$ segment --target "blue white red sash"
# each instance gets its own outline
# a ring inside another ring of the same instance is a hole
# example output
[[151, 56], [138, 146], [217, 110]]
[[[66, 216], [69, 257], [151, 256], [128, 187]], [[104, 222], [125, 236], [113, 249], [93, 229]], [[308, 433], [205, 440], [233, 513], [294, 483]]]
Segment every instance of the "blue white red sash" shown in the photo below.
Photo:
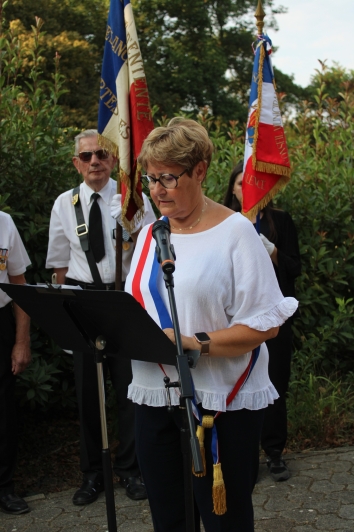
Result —
[[[149, 313], [156, 323], [158, 323], [162, 329], [169, 328], [173, 328], [172, 320], [158, 290], [157, 284], [160, 267], [156, 253], [150, 253], [151, 247], [156, 245], [152, 235], [153, 224], [149, 228], [137, 266], [134, 275], [132, 282], [132, 296], [141, 304], [144, 309], [149, 308]], [[147, 282], [150, 291], [142, 291], [141, 286], [145, 286]], [[162, 220], [168, 222], [168, 218], [163, 217]]]

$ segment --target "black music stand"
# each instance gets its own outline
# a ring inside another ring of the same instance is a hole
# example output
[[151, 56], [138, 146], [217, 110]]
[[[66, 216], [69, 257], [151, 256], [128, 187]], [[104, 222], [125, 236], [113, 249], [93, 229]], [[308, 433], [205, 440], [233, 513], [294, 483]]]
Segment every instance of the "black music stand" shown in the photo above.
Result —
[[104, 477], [108, 528], [108, 532], [117, 532], [112, 469], [108, 444], [102, 360], [104, 355], [121, 356], [130, 359], [176, 365], [177, 348], [135, 299], [127, 293], [118, 291], [86, 291], [69, 286], [65, 288], [60, 285], [17, 285], [0, 283], [0, 287], [39, 325], [55, 340], [62, 349], [72, 350], [94, 355], [97, 366], [97, 372], [101, 420], [103, 473]]

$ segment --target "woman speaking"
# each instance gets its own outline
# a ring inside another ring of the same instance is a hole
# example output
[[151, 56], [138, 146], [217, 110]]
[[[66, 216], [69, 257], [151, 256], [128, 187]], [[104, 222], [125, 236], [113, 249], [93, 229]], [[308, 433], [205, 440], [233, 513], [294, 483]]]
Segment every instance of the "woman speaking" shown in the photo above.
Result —
[[[207, 198], [202, 188], [212, 156], [213, 146], [205, 129], [193, 120], [174, 118], [167, 126], [154, 129], [144, 142], [139, 160], [146, 173], [142, 178], [162, 216], [169, 222], [176, 259], [174, 277], [176, 303], [184, 349], [198, 349], [201, 353], [196, 368], [191, 371], [195, 393], [195, 413], [198, 436], [205, 451], [206, 476], [193, 476], [194, 495], [206, 532], [251, 532], [255, 529], [251, 494], [257, 478], [259, 445], [264, 409], [279, 396], [268, 377], [268, 354], [265, 341], [276, 336], [279, 327], [298, 308], [295, 298], [284, 298], [279, 288], [269, 256], [251, 223], [240, 214]], [[176, 367], [133, 360], [133, 379], [127, 395], [136, 405], [136, 443], [138, 460], [145, 483], [156, 532], [185, 532], [183, 458], [180, 446], [180, 429], [182, 421], [177, 388], [171, 390], [172, 415], [166, 408], [168, 403], [163, 378], [167, 376], [173, 381], [179, 380]], [[151, 225], [143, 228], [138, 239], [125, 289], [140, 302], [174, 343], [175, 339], [171, 323], [168, 298], [161, 268], [156, 268], [155, 247]], [[258, 358], [255, 349], [260, 346]]]

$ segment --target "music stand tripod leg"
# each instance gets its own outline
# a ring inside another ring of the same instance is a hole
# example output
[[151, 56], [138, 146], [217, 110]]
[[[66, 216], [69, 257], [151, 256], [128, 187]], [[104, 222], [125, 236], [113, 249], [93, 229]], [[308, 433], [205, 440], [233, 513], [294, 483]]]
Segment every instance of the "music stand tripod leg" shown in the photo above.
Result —
[[113, 480], [113, 475], [110, 454], [108, 443], [107, 427], [105, 405], [105, 397], [104, 382], [102, 360], [102, 353], [96, 352], [95, 354], [97, 369], [98, 389], [102, 440], [102, 463], [104, 480], [106, 503], [106, 507], [108, 528], [108, 532], [117, 532]]

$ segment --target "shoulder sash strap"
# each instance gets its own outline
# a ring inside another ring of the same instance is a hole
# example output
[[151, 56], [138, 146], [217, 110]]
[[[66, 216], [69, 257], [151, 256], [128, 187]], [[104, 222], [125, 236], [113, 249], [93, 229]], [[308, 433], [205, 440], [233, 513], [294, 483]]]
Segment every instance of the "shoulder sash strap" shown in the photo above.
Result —
[[99, 286], [103, 289], [105, 288], [100, 276], [89, 242], [89, 229], [85, 221], [83, 214], [80, 198], [80, 187], [78, 186], [72, 190], [72, 202], [74, 206], [74, 210], [76, 215], [77, 225], [75, 229], [76, 234], [79, 238], [82, 249], [84, 251], [93, 279], [95, 285]]

